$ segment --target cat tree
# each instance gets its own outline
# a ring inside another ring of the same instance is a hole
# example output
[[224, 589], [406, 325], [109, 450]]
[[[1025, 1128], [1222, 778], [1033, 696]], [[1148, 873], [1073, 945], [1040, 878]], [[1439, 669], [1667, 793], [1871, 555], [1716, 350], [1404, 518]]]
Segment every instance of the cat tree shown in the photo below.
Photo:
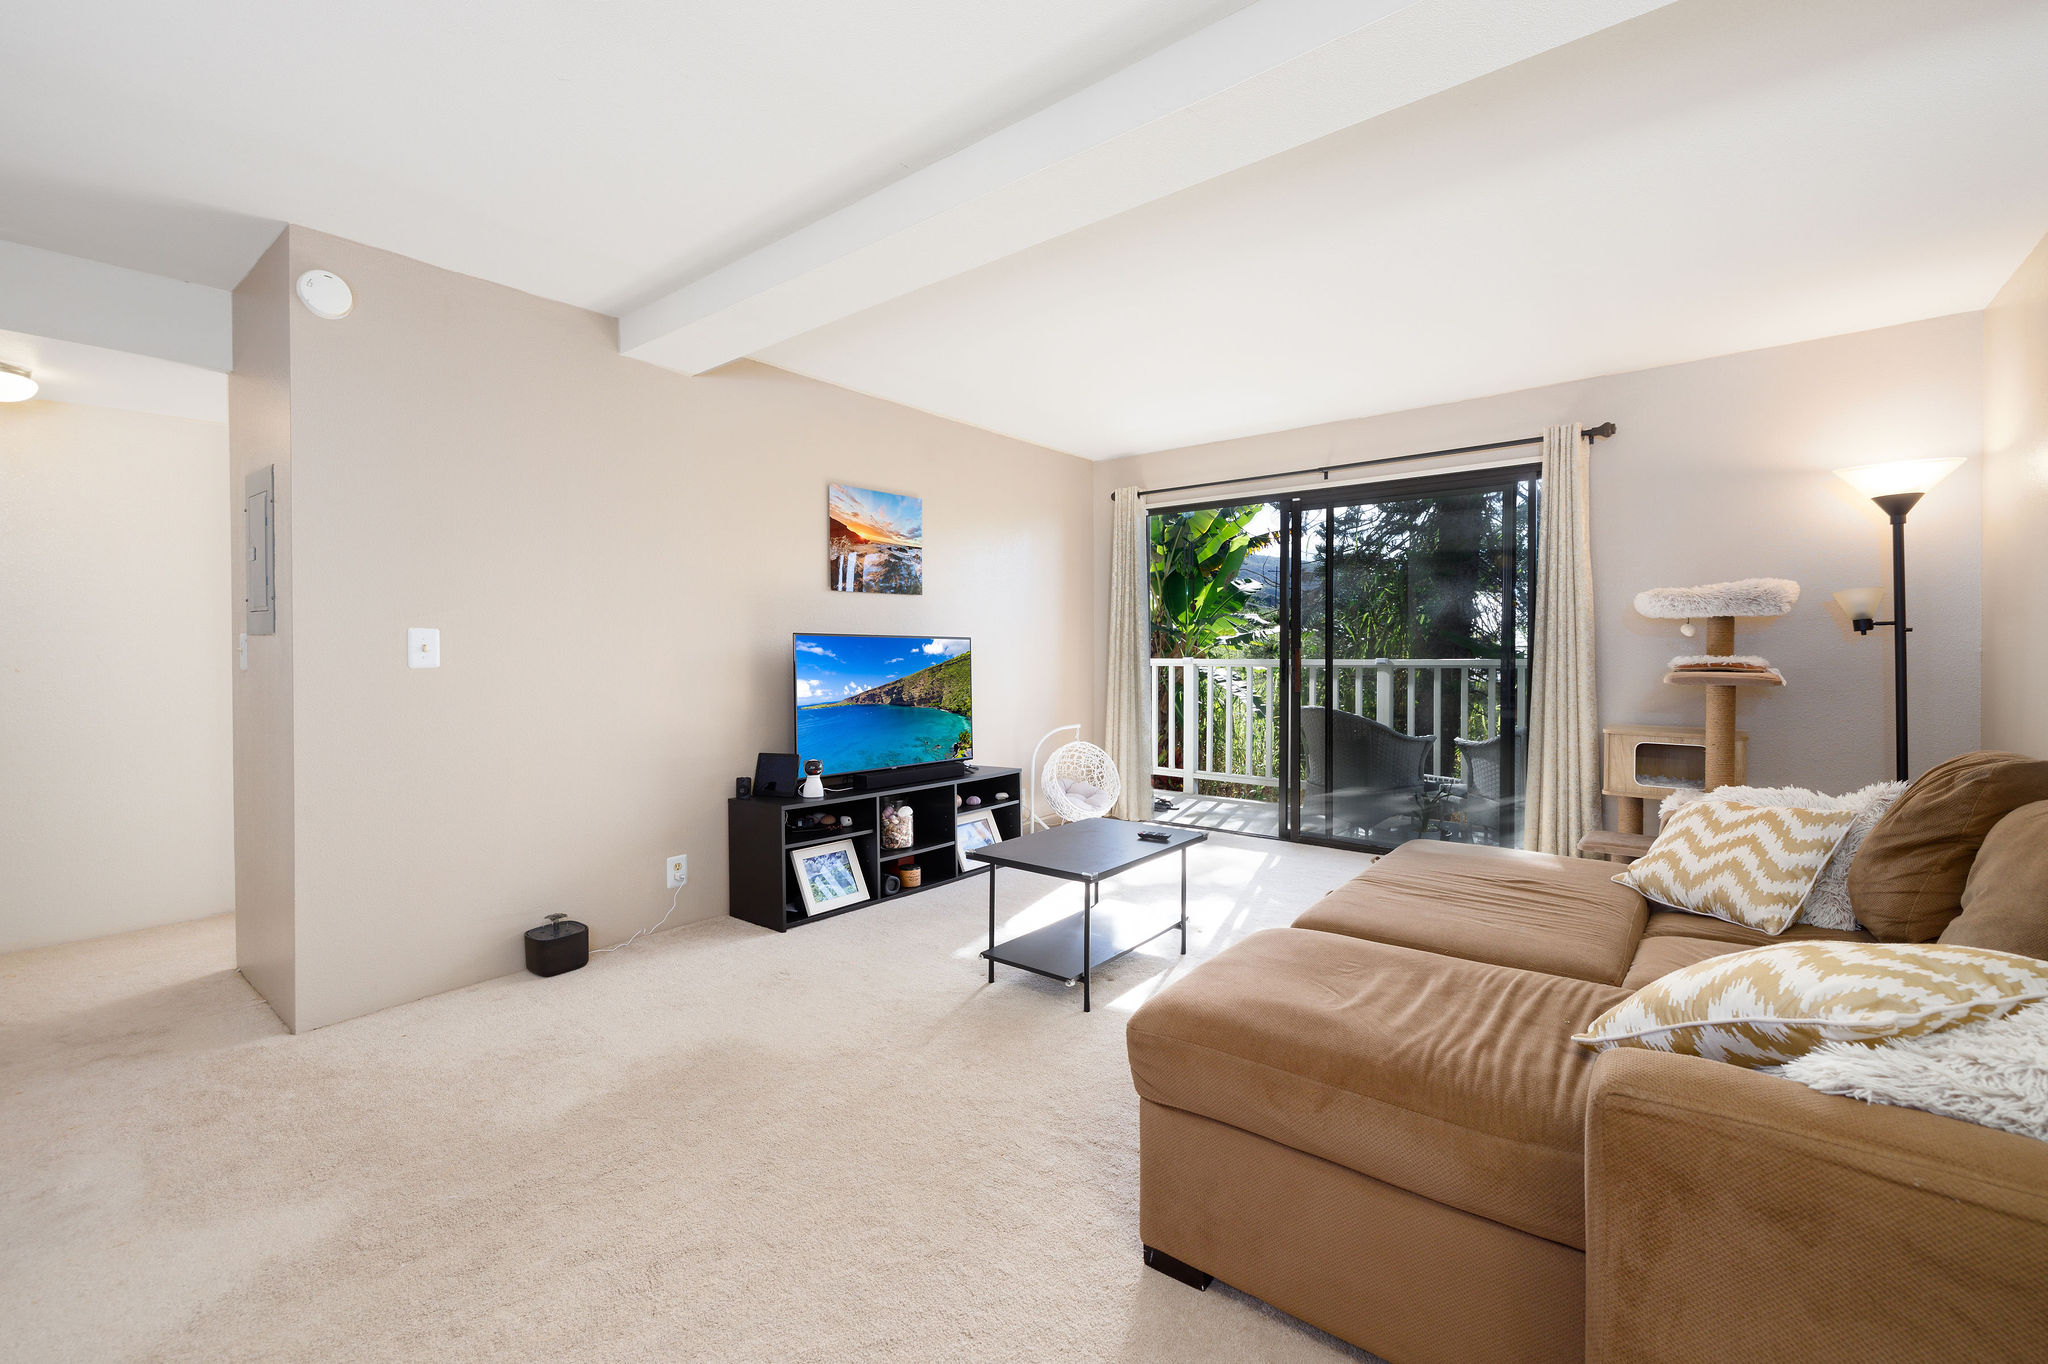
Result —
[[1786, 579], [1755, 578], [1688, 588], [1659, 588], [1639, 593], [1634, 603], [1639, 614], [1652, 619], [1682, 619], [1681, 634], [1693, 635], [1696, 621], [1705, 619], [1704, 653], [1673, 658], [1664, 680], [1668, 684], [1705, 688], [1705, 791], [1736, 783], [1735, 724], [1738, 694], [1745, 688], [1783, 687], [1785, 678], [1762, 657], [1734, 655], [1734, 622], [1736, 617], [1772, 617], [1788, 613], [1799, 598], [1799, 584]]
[[[1799, 598], [1799, 585], [1787, 579], [1755, 578], [1686, 588], [1658, 588], [1640, 593], [1635, 600], [1636, 611], [1647, 618], [1682, 620], [1681, 633], [1691, 638], [1704, 620], [1703, 653], [1671, 658], [1664, 680], [1667, 684], [1700, 687], [1704, 692], [1705, 729], [1698, 732], [1704, 747], [1703, 791], [1741, 783], [1745, 774], [1744, 737], [1736, 731], [1737, 698], [1744, 688], [1783, 687], [1783, 675], [1760, 656], [1734, 654], [1734, 618], [1786, 615]], [[1652, 839], [1643, 832], [1645, 799], [1617, 791], [1616, 753], [1633, 747], [1628, 738], [1684, 746], [1690, 739], [1690, 732], [1619, 728], [1607, 730], [1604, 793], [1620, 794], [1618, 830], [1592, 830], [1580, 840], [1579, 852], [1626, 862], [1646, 851]]]

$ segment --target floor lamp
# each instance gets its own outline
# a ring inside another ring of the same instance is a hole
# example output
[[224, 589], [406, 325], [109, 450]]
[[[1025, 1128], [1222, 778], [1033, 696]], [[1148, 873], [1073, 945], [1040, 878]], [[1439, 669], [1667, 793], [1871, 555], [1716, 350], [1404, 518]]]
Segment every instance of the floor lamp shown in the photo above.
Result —
[[1868, 497], [1888, 515], [1892, 529], [1892, 620], [1880, 621], [1873, 619], [1884, 592], [1882, 588], [1851, 589], [1833, 594], [1860, 636], [1882, 625], [1894, 628], [1896, 759], [1898, 780], [1908, 780], [1907, 618], [1905, 585], [1904, 530], [1908, 512], [1941, 480], [1966, 462], [1961, 458], [1903, 461], [1835, 470], [1836, 474]]

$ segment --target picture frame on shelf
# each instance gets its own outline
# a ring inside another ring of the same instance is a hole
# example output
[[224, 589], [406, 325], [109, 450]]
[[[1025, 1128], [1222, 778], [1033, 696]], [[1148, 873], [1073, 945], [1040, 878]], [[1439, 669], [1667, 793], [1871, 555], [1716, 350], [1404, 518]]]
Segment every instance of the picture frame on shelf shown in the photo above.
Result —
[[960, 872], [965, 873], [975, 866], [968, 859], [968, 853], [1004, 840], [995, 820], [995, 811], [986, 809], [968, 809], [956, 814], [956, 846]]
[[788, 854], [795, 872], [806, 915], [815, 915], [865, 902], [870, 896], [853, 839], [842, 840], [789, 850]]

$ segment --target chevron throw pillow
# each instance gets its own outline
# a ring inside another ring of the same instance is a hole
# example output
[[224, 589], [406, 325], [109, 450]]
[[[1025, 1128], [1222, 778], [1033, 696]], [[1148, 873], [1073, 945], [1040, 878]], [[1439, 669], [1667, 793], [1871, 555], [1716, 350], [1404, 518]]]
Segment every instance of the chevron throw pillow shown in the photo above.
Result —
[[1997, 951], [1940, 944], [1902, 944], [1796, 940], [1725, 955], [1668, 973], [1606, 1011], [1572, 1040], [1596, 1050], [1629, 1047], [1680, 1053], [1754, 1068], [1790, 1062], [1829, 1042], [1877, 1043], [1888, 1039], [1917, 1037], [1952, 1026], [1995, 1018], [2048, 996], [2048, 962]]
[[1750, 806], [1705, 799], [1679, 809], [1669, 818], [1648, 852], [1613, 880], [1664, 906], [1716, 917], [1776, 936], [1796, 920], [1801, 903], [1856, 818], [1855, 811], [1789, 806]]

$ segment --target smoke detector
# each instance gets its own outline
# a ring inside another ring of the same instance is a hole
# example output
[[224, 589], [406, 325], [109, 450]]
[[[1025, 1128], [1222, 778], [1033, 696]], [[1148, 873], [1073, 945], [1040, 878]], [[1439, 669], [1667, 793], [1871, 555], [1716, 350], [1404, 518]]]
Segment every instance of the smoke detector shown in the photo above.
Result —
[[346, 317], [353, 308], [353, 295], [349, 285], [337, 275], [329, 271], [316, 269], [305, 272], [297, 280], [296, 291], [300, 300], [315, 316], [328, 320], [337, 320]]

